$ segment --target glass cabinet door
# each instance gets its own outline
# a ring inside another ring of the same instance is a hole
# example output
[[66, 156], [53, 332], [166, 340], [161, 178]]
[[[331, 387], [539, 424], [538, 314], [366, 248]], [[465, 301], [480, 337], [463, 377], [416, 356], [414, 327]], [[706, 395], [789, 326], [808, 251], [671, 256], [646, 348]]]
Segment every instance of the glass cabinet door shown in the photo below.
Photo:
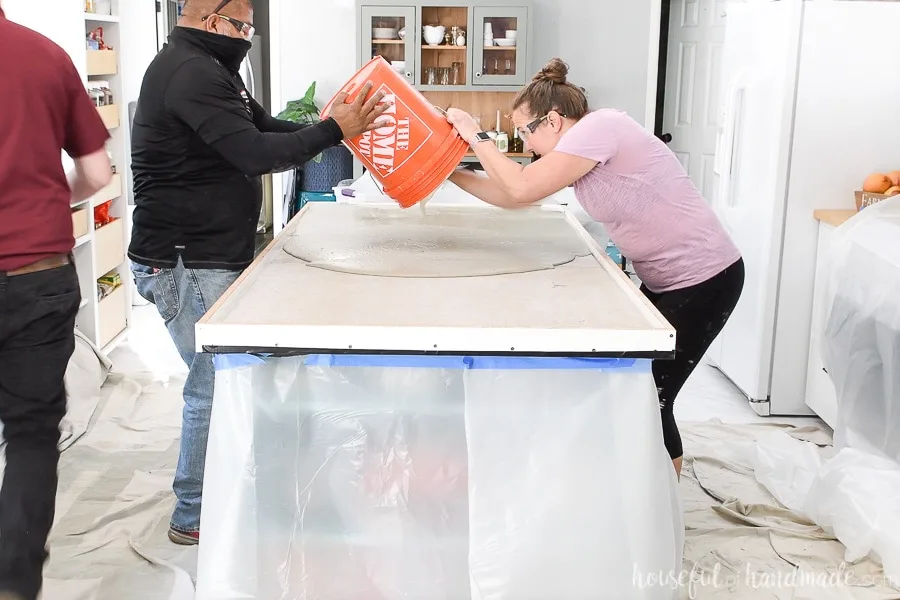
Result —
[[415, 84], [416, 61], [415, 7], [361, 6], [361, 29], [360, 33], [361, 63], [364, 64], [376, 56], [381, 56], [393, 66], [395, 70], [411, 84]]
[[526, 53], [527, 37], [527, 17], [528, 11], [526, 7], [475, 7], [474, 12], [474, 27], [470, 37], [473, 48], [473, 85], [503, 85], [516, 86], [525, 84], [527, 77]]

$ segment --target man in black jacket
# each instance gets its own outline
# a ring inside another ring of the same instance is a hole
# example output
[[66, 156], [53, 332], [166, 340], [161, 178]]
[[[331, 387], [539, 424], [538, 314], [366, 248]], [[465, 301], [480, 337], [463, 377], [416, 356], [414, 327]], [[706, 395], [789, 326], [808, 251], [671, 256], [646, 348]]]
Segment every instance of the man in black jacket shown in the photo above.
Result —
[[260, 175], [298, 167], [327, 148], [378, 126], [375, 121], [386, 109], [380, 94], [364, 103], [370, 84], [352, 105], [338, 101], [329, 119], [309, 127], [274, 119], [249, 95], [238, 73], [240, 65], [251, 47], [253, 12], [250, 0], [187, 0], [178, 26], [145, 74], [134, 120], [132, 150], [135, 202], [133, 232], [129, 253], [138, 292], [156, 306], [189, 371], [185, 386], [181, 450], [173, 486], [178, 501], [170, 523], [169, 538], [176, 543], [188, 545], [199, 542], [201, 495], [209, 424], [213, 395], [214, 371], [211, 355], [195, 352], [195, 324], [252, 261], [262, 197]]

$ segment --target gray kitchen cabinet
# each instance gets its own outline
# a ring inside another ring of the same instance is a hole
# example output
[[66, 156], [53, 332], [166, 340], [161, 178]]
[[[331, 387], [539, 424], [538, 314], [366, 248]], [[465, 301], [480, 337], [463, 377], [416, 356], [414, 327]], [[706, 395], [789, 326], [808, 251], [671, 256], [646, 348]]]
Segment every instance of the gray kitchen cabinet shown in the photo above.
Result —
[[416, 84], [417, 62], [418, 55], [417, 46], [417, 29], [416, 10], [414, 6], [381, 5], [377, 6], [360, 6], [358, 23], [359, 51], [359, 67], [380, 55], [397, 68], [398, 72], [411, 84]]
[[[475, 92], [479, 91], [510, 92], [519, 90], [528, 80], [532, 65], [532, 0], [417, 0], [410, 2], [391, 0], [357, 0], [357, 36], [359, 67], [378, 55], [395, 64], [407, 80], [423, 92]], [[465, 35], [465, 45], [458, 45], [456, 39], [429, 44], [423, 32], [426, 26], [443, 27], [445, 35], [457, 29]], [[485, 44], [486, 26], [497, 41]], [[406, 40], [398, 39], [397, 34], [405, 26]], [[507, 31], [516, 31], [508, 37]]]
[[479, 86], [511, 85], [521, 86], [526, 83], [528, 75], [527, 57], [529, 25], [529, 8], [524, 6], [510, 7], [492, 6], [488, 7], [476, 6], [474, 10], [474, 23], [473, 32], [483, 34], [472, 40], [473, 72], [472, 85]]

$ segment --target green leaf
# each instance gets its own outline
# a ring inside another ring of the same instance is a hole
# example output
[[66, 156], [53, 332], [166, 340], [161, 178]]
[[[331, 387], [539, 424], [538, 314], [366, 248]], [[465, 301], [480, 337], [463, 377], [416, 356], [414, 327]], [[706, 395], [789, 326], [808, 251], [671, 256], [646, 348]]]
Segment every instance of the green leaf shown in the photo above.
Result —
[[314, 107], [315, 107], [315, 100], [316, 82], [314, 81], [310, 86], [304, 96], [303, 102]]
[[288, 102], [285, 108], [276, 118], [297, 123], [313, 124], [319, 121], [320, 112], [315, 103], [316, 82], [312, 82], [304, 95], [301, 99], [292, 100]]

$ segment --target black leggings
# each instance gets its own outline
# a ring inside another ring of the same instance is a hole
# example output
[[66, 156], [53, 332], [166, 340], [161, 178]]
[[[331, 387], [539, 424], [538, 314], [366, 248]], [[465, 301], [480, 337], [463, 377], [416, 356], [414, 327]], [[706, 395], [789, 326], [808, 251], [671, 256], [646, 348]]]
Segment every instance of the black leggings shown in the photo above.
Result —
[[687, 288], [655, 294], [642, 285], [641, 290], [676, 330], [676, 351], [674, 360], [654, 360], [652, 368], [658, 392], [665, 446], [672, 460], [683, 456], [682, 442], [674, 416], [674, 401], [689, 377], [731, 315], [740, 297], [743, 288], [745, 273], [743, 259], [739, 260], [707, 281]]

